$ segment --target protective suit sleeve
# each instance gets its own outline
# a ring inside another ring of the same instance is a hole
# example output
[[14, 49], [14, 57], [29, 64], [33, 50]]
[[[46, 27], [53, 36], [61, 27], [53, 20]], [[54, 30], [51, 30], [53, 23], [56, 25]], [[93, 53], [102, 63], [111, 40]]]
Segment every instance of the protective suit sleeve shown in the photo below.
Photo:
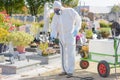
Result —
[[82, 23], [81, 18], [77, 12], [73, 9], [72, 10], [73, 19], [75, 20], [75, 25], [73, 33], [74, 36], [76, 36], [79, 31], [81, 27], [81, 21]]
[[55, 14], [52, 20], [51, 27], [51, 32], [50, 37], [52, 38], [56, 38], [57, 36], [57, 20], [58, 22], [57, 17]]
[[82, 23], [81, 18], [77, 12], [75, 12], [76, 16], [75, 14], [75, 29], [78, 33], [81, 27], [81, 21]]

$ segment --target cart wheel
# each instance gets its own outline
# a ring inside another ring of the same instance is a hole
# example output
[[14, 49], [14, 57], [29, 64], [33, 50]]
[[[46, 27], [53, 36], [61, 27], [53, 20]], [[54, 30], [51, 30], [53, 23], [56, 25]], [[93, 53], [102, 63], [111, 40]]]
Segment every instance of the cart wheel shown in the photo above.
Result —
[[107, 62], [103, 60], [104, 61], [100, 61], [97, 68], [98, 72], [101, 77], [108, 77], [110, 73], [110, 68], [108, 62]]
[[89, 66], [89, 62], [84, 60], [81, 60], [80, 63], [80, 67], [83, 69], [87, 69]]

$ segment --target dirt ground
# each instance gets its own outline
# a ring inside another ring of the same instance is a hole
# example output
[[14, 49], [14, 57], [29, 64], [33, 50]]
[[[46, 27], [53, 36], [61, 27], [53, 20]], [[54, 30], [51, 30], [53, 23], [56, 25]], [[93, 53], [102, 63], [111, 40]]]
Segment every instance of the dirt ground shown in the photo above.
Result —
[[[117, 68], [117, 72], [115, 75], [115, 68], [110, 69], [110, 75], [106, 78], [104, 78], [100, 77], [97, 71], [97, 67], [98, 63], [92, 62], [88, 63], [90, 64], [88, 68], [86, 69], [81, 69], [79, 65], [79, 62], [76, 63], [76, 64], [74, 76], [71, 78], [66, 78], [66, 76], [58, 76], [58, 75], [61, 71], [61, 69], [59, 68], [55, 70], [41, 74], [37, 76], [31, 78], [21, 79], [19, 80], [120, 80], [120, 68]], [[92, 78], [90, 79], [86, 79], [88, 78]], [[86, 76], [87, 78], [85, 78]]]

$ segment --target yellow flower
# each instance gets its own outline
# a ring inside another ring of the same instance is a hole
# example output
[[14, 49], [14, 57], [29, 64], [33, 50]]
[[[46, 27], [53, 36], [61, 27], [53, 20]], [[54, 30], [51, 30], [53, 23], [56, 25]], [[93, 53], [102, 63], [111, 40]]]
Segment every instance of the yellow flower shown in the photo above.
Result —
[[6, 42], [7, 38], [7, 37], [9, 33], [8, 31], [2, 28], [0, 28], [0, 43], [2, 43]]

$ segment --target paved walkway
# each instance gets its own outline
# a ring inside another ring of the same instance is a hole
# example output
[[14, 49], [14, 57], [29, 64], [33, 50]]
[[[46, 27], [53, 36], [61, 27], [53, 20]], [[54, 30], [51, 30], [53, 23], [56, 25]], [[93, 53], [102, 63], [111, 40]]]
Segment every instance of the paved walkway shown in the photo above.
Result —
[[66, 78], [66, 76], [58, 76], [58, 75], [61, 71], [61, 67], [59, 58], [57, 61], [56, 61], [49, 63], [51, 64], [45, 65], [41, 65], [41, 66], [37, 68], [32, 70], [26, 71], [22, 73], [10, 75], [2, 75], [0, 76], [0, 80], [90, 80], [92, 79], [85, 79], [85, 77], [92, 77], [93, 79], [93, 80], [120, 80], [120, 68], [117, 68], [117, 79], [116, 79], [115, 75], [115, 71], [113, 67], [113, 69], [111, 69], [111, 73], [109, 77], [107, 78], [103, 78], [98, 75], [97, 70], [97, 64], [99, 63], [90, 62], [90, 65], [88, 69], [84, 70], [79, 67], [79, 62], [80, 60], [78, 55], [76, 58], [76, 65], [75, 70], [74, 77], [70, 78]]

